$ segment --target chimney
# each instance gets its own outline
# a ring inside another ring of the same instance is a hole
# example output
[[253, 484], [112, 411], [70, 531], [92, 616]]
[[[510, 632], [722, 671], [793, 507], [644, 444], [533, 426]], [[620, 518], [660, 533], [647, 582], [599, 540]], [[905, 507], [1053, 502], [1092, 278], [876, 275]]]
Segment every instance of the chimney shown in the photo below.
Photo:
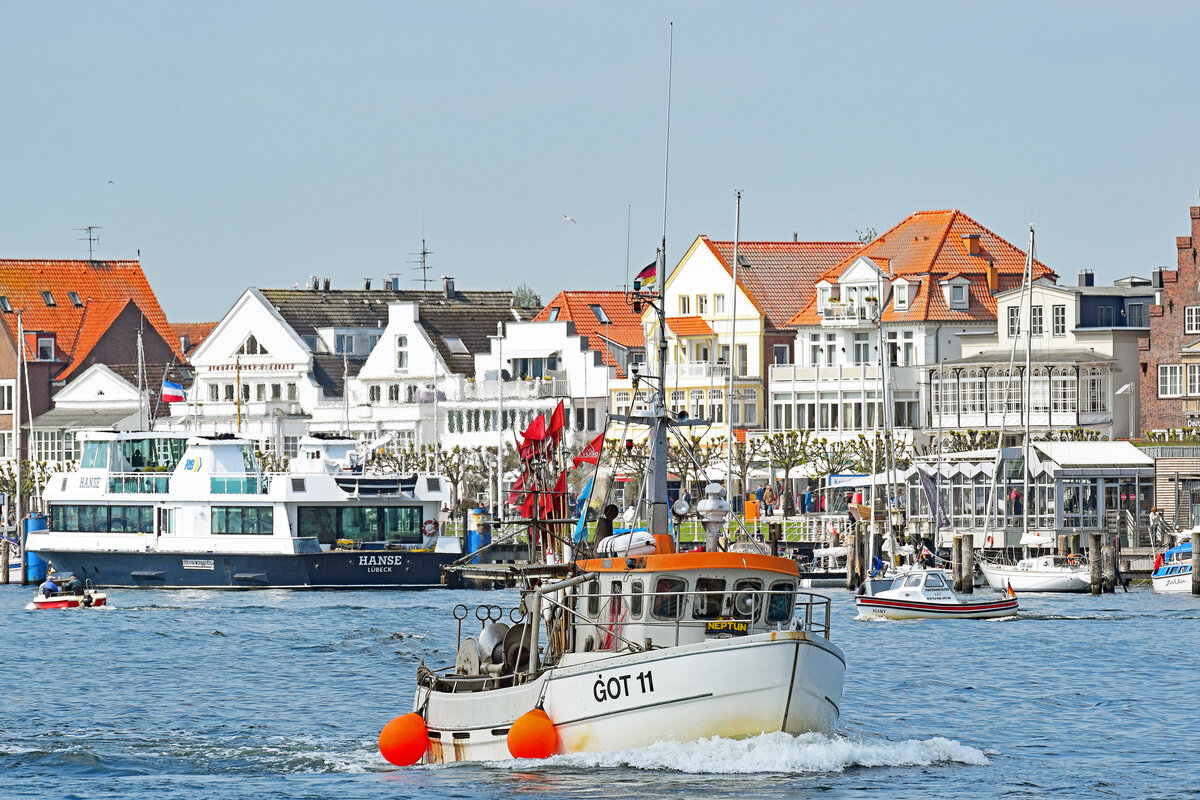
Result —
[[1152, 271], [1151, 282], [1152, 288], [1159, 289], [1163, 288], [1163, 281], [1162, 277], [1163, 267], [1155, 267]]
[[793, 242], [798, 242], [798, 233], [797, 231], [793, 231]]
[[364, 278], [364, 282], [363, 286], [364, 290], [371, 290], [371, 278]]
[[962, 236], [962, 242], [967, 254], [977, 256], [982, 254], [982, 251], [979, 234], [966, 234]]
[[986, 276], [988, 291], [993, 294], [1000, 292], [998, 269], [993, 261], [989, 261], [986, 270]]
[[190, 349], [191, 342], [188, 334], [185, 333], [180, 336], [180, 348], [182, 353], [187, 354]]
[[323, 283], [323, 287], [325, 291], [330, 291], [330, 278], [324, 278]]
[[1078, 286], [1083, 287], [1094, 287], [1094, 275], [1091, 269], [1080, 270], [1078, 277]]
[[316, 276], [310, 276], [311, 289], [315, 291], [319, 289], [319, 278]]
[[455, 292], [454, 277], [444, 276], [442, 277], [443, 285], [443, 291], [445, 299], [453, 299]]

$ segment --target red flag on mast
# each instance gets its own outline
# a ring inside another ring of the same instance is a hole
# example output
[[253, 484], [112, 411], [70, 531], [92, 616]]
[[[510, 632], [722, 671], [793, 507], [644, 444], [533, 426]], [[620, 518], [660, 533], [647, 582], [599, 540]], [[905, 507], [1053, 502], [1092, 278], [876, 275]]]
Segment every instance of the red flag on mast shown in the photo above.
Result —
[[578, 467], [581, 463], [598, 464], [598, 460], [603, 446], [604, 438], [603, 430], [599, 435], [582, 449], [578, 455], [574, 457], [573, 462], [574, 467]]
[[565, 420], [564, 401], [560, 399], [560, 402], [552, 412], [546, 432], [546, 436], [553, 441], [557, 442], [565, 425]]

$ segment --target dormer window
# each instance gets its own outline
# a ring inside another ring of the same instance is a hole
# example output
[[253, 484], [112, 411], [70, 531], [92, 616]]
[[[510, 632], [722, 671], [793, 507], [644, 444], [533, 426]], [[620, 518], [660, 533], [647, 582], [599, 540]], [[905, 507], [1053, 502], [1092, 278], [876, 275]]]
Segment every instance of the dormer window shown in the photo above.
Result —
[[69, 299], [73, 306], [78, 308], [83, 306], [83, 303], [79, 294], [75, 291], [70, 291], [68, 294]]
[[951, 303], [953, 306], [966, 305], [967, 299], [967, 290], [966, 286], [960, 285], [952, 285], [951, 290]]
[[48, 307], [56, 307], [56, 302], [51, 292], [49, 291], [42, 291], [41, 294], [45, 304]]
[[55, 341], [53, 337], [37, 336], [37, 353], [36, 357], [38, 361], [53, 361], [55, 354]]
[[893, 299], [894, 309], [898, 311], [909, 309], [909, 294], [910, 288], [908, 282], [900, 281], [893, 286]]
[[966, 277], [956, 276], [947, 281], [942, 283], [945, 299], [949, 307], [954, 310], [963, 310], [969, 308], [969, 290], [970, 282]]

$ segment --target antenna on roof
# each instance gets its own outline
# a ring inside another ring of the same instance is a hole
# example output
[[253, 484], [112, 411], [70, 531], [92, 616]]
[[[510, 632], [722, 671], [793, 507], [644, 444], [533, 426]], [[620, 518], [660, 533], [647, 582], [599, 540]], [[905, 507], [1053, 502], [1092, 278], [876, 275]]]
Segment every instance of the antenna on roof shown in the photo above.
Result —
[[418, 256], [419, 260], [407, 262], [419, 265], [412, 271], [419, 271], [423, 274], [420, 279], [423, 291], [427, 291], [428, 271], [427, 257], [433, 254], [433, 251], [429, 251], [426, 246], [426, 241], [423, 237], [421, 250], [417, 253], [411, 254]]
[[79, 237], [80, 242], [84, 240], [88, 241], [89, 254], [88, 261], [94, 260], [93, 255], [93, 250], [94, 244], [98, 244], [99, 240], [99, 236], [95, 232], [101, 229], [101, 226], [92, 225], [79, 228], [73, 230], [86, 233], [86, 237]]

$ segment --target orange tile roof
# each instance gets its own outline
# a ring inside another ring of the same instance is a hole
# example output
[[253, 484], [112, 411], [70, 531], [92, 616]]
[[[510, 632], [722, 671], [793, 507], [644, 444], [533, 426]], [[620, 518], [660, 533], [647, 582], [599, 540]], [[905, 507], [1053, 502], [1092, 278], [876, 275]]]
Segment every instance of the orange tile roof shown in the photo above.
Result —
[[75, 341], [64, 343], [70, 347], [64, 349], [64, 353], [73, 356], [69, 364], [55, 376], [55, 380], [67, 380], [81, 364], [91, 350], [124, 310], [133, 301], [131, 300], [93, 301], [85, 305]]
[[714, 332], [710, 325], [698, 316], [685, 316], [681, 317], [667, 317], [665, 322], [678, 337], [713, 336]]
[[[601, 353], [605, 364], [616, 367], [618, 377], [625, 378], [624, 365], [617, 362], [602, 340], [607, 339], [627, 349], [645, 348], [645, 336], [641, 320], [632, 310], [626, 300], [625, 293], [620, 291], [593, 291], [565, 290], [560, 292], [535, 316], [534, 321], [550, 321], [552, 309], [558, 309], [556, 321], [569, 321], [573, 323], [576, 333], [588, 338], [589, 349]], [[608, 324], [602, 323], [592, 309], [593, 305], [600, 307], [609, 320]]]
[[179, 342], [185, 335], [189, 341], [189, 348], [185, 356], [189, 356], [207, 337], [214, 329], [218, 322], [193, 322], [191, 323], [170, 323], [170, 327], [175, 335], [175, 341]]
[[[821, 275], [864, 247], [860, 242], [747, 241], [738, 243], [738, 255], [745, 258], [745, 263], [738, 270], [738, 284], [765, 318], [765, 327], [778, 329], [787, 326], [791, 318], [815, 296], [815, 284]], [[706, 237], [700, 237], [732, 277], [733, 241], [713, 241]]]
[[[994, 321], [997, 313], [995, 299], [986, 286], [987, 265], [994, 264], [999, 275], [1001, 291], [1019, 285], [1024, 269], [1026, 253], [957, 209], [916, 212], [865, 246], [860, 253], [845, 259], [820, 277], [833, 283], [858, 255], [866, 256], [892, 276], [921, 282], [907, 310], [897, 311], [892, 308], [890, 290], [884, 299], [886, 306], [883, 316], [885, 322], [948, 321]], [[959, 276], [970, 280], [968, 309], [952, 311], [946, 303], [939, 282]], [[790, 320], [790, 325], [819, 325], [822, 319], [816, 310], [816, 297], [812, 296], [802, 310]], [[1052, 269], [1034, 259], [1033, 278], [1058, 278]], [[969, 235], [979, 236], [980, 254], [968, 254], [962, 238]]]
[[[0, 313], [12, 339], [17, 340], [17, 310], [22, 312], [23, 328], [30, 332], [54, 333], [61, 352], [60, 359], [76, 364], [98, 340], [103, 331], [98, 329], [106, 318], [110, 325], [127, 302], [133, 301], [146, 319], [182, 360], [178, 342], [137, 260], [119, 260], [113, 261], [0, 259], [0, 295], [6, 298], [15, 313]], [[41, 292], [50, 292], [55, 305], [48, 307]], [[69, 292], [76, 292], [83, 306], [76, 306], [70, 299]]]

